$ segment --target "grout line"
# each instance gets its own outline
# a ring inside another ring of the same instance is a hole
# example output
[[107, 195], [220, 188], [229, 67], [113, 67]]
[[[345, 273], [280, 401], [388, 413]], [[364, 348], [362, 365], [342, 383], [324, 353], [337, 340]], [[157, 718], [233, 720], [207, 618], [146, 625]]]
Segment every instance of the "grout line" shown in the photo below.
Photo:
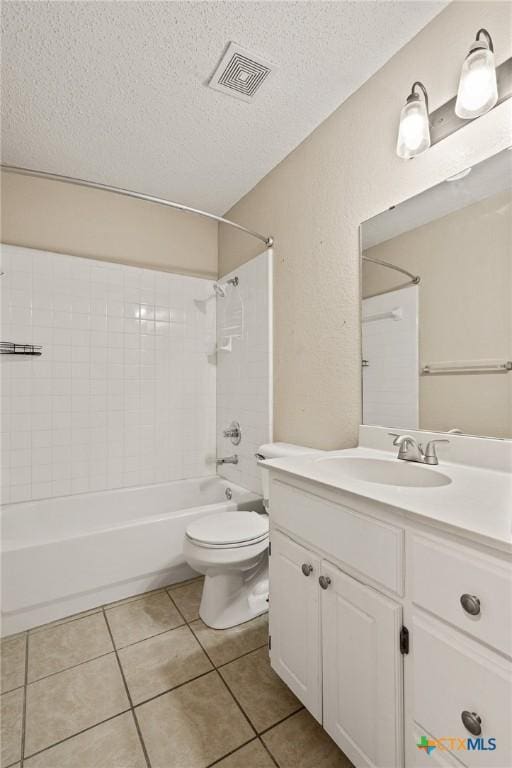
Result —
[[206, 768], [212, 768], [217, 765], [226, 758], [234, 754], [244, 747], [258, 740], [258, 738], [251, 737], [249, 740], [242, 743], [234, 749], [230, 751], [206, 766]]
[[30, 686], [43, 680], [46, 680], [57, 675], [61, 674], [62, 672], [69, 671], [83, 665], [95, 660], [102, 658], [109, 655], [113, 653], [115, 649], [109, 651], [93, 657], [84, 660], [76, 664], [55, 671], [31, 681], [27, 681], [27, 686]]
[[27, 697], [28, 664], [29, 652], [29, 637], [28, 632], [25, 635], [25, 662], [24, 677], [23, 696], [22, 719], [21, 744], [20, 745], [20, 768], [23, 768], [25, 747], [26, 723]]
[[84, 611], [77, 614], [72, 614], [71, 616], [58, 619], [30, 628], [26, 630], [29, 635], [39, 634], [41, 632], [51, 629], [55, 629], [73, 622], [83, 619], [101, 612], [103, 606], [99, 606], [95, 608], [87, 609]]
[[279, 764], [274, 756], [271, 752], [267, 745], [262, 741], [262, 739], [260, 734], [258, 737], [259, 744], [260, 743], [271, 759], [277, 768], [280, 768]]
[[191, 682], [195, 681], [210, 674], [215, 671], [216, 671], [214, 667], [204, 672], [199, 674], [173, 687], [167, 689], [156, 694], [133, 705], [134, 709], [138, 708], [150, 702], [167, 694], [175, 691]]
[[183, 618], [185, 623], [189, 623], [178, 608], [168, 591], [169, 590], [196, 582], [204, 577], [194, 577], [192, 579], [161, 587], [134, 595], [120, 600], [98, 605], [80, 612], [26, 629], [1, 638], [2, 641], [10, 639], [24, 633], [32, 634], [49, 629], [55, 628], [87, 617], [101, 612], [105, 609], [109, 610], [144, 598], [152, 594], [155, 594], [161, 591], [167, 593], [173, 603]]
[[146, 762], [147, 768], [151, 768], [151, 765], [146, 747], [142, 734], [139, 723], [134, 710], [134, 706], [126, 679], [124, 673], [114, 641], [111, 629], [107, 617], [105, 609], [103, 608], [103, 614], [112, 643], [114, 647], [114, 651], [119, 669], [127, 695], [134, 721], [135, 726], [138, 734], [144, 756]]
[[144, 757], [146, 762], [147, 768], [151, 768], [151, 764], [149, 756], [143, 737], [139, 722], [136, 714], [135, 709], [131, 708], [131, 712], [136, 730], [139, 737], [140, 742]]
[[245, 718], [250, 727], [254, 732], [257, 735], [256, 731], [250, 720], [238, 701], [229, 688], [226, 683], [222, 676], [219, 672], [212, 659], [205, 648], [200, 641], [196, 635], [196, 640], [213, 666], [216, 673], [218, 677], [222, 682], [229, 694], [233, 699]]
[[28, 759], [47, 751], [54, 747], [71, 740], [72, 739], [77, 736], [85, 733], [101, 725], [125, 714], [126, 714], [132, 710], [128, 708], [89, 726], [45, 747], [23, 758], [28, 760]]
[[188, 626], [185, 621], [184, 623], [165, 629], [154, 634], [118, 647], [114, 645], [114, 647], [117, 651], [121, 651], [134, 646], [142, 643], [146, 641], [174, 631]]
[[[199, 581], [200, 577], [172, 585], [145, 592], [114, 605], [110, 603], [85, 611], [85, 615], [77, 614], [68, 620], [59, 620], [58, 625], [52, 622], [25, 631], [26, 642], [25, 657], [25, 681], [23, 686], [17, 686], [24, 688], [24, 698], [20, 768], [23, 766], [25, 745], [26, 708], [27, 686], [103, 657], [114, 653], [116, 658], [129, 703], [129, 708], [77, 732], [34, 753], [27, 758], [48, 750], [52, 748], [123, 714], [131, 712], [148, 768], [152, 767], [137, 717], [135, 708], [155, 699], [209, 674], [215, 671], [255, 735], [250, 739], [212, 763], [214, 765], [253, 741], [258, 740], [262, 743], [266, 751], [268, 751], [248, 716], [220, 673], [219, 669], [264, 647], [263, 644], [221, 664], [216, 665], [194, 631], [191, 625], [198, 620], [199, 616], [187, 621], [168, 590], [174, 588]], [[163, 692], [134, 705], [119, 657], [118, 651], [172, 631], [187, 625], [198, 644], [211, 664], [211, 669]], [[107, 629], [113, 646], [113, 650], [37, 679], [28, 684], [28, 666], [29, 638], [37, 633], [40, 628], [56, 628], [78, 620], [83, 619], [101, 612], [105, 620]], [[163, 591], [182, 618], [184, 623], [129, 644], [119, 649], [116, 647], [107, 616], [109, 606], [115, 608], [142, 599], [147, 596]], [[289, 718], [285, 718], [271, 726], [268, 730]], [[274, 763], [274, 757], [269, 753]]]
[[228, 665], [253, 653], [264, 648], [268, 648], [268, 643], [264, 643], [249, 651], [247, 651], [240, 655], [228, 661], [223, 663], [216, 666], [216, 669], [221, 669]]
[[141, 600], [161, 592], [166, 593], [166, 587], [160, 587], [145, 592], [123, 598], [117, 601], [101, 604], [98, 608], [106, 611], [113, 610]]
[[281, 719], [259, 732], [258, 735], [260, 737], [264, 735], [270, 731], [277, 726], [281, 724], [295, 715], [299, 712], [305, 709], [305, 708], [301, 703], [298, 708]]
[[[27, 687], [36, 683], [45, 680], [60, 674], [66, 671], [77, 668], [95, 660], [143, 643], [148, 640], [170, 633], [176, 630], [185, 627], [190, 628], [187, 623], [165, 630], [138, 641], [136, 641], [120, 648], [113, 647], [113, 649], [103, 654], [91, 658], [36, 679], [27, 683]], [[229, 664], [266, 647], [266, 644], [263, 644], [232, 659], [217, 666], [213, 662], [206, 652], [205, 653], [212, 666], [208, 671], [195, 676], [184, 682], [156, 694], [133, 705], [133, 707], [138, 706], [182, 686], [217, 669], [221, 669]], [[191, 629], [192, 636], [198, 643], [204, 652], [203, 646], [199, 642], [195, 634]], [[18, 686], [16, 690], [24, 686]], [[109, 634], [112, 639], [110, 631]]]

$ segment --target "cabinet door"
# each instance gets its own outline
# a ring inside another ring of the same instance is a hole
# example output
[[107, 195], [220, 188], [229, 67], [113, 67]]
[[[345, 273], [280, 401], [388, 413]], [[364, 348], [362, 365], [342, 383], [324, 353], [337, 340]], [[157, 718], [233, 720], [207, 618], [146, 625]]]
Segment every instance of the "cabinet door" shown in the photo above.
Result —
[[321, 639], [320, 603], [318, 581], [320, 570], [320, 560], [305, 548], [299, 545], [278, 531], [272, 531], [271, 538], [270, 576], [270, 603], [269, 618], [271, 642], [270, 655], [272, 667], [318, 721], [322, 722]]
[[402, 680], [402, 659], [399, 646], [402, 607], [371, 588], [362, 585], [323, 560], [321, 568], [322, 575], [331, 581], [322, 591], [324, 728], [357, 767], [399, 768], [403, 763], [402, 710], [403, 685]]

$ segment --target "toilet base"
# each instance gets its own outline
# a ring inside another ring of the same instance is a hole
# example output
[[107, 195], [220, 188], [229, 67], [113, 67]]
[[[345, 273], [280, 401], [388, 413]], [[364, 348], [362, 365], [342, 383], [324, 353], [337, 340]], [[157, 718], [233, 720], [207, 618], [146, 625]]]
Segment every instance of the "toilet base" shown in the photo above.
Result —
[[199, 613], [200, 617], [207, 626], [216, 629], [226, 629], [246, 622], [268, 611], [268, 595], [269, 591], [268, 570], [268, 557], [266, 553], [257, 567], [251, 571], [219, 573], [214, 570], [206, 573]]

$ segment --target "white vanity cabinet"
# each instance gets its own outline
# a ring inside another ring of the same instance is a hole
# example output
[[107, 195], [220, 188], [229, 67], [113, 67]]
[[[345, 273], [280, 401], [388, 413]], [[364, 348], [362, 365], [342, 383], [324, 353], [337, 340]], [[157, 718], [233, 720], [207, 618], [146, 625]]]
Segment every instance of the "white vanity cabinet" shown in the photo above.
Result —
[[320, 573], [320, 559], [310, 551], [275, 530], [272, 536], [270, 564], [270, 579], [276, 588], [272, 592], [270, 617], [271, 659], [275, 670], [318, 721], [322, 723], [322, 683], [320, 598], [318, 580]]
[[321, 596], [322, 627], [323, 695], [323, 724], [325, 729], [352, 761], [359, 766], [402, 766], [402, 730], [401, 726], [402, 668], [399, 646], [402, 607], [373, 589], [363, 585], [328, 562], [322, 561], [322, 578], [327, 580]]
[[[472, 544], [412, 521], [398, 511], [276, 470], [271, 473], [270, 509], [271, 529], [270, 584], [270, 653], [272, 666], [358, 768], [417, 768], [428, 765], [447, 768], [463, 765], [484, 768], [510, 768], [512, 764], [512, 570], [509, 557]], [[455, 750], [438, 747], [429, 754], [416, 746], [424, 739], [449, 739], [481, 738], [481, 746], [489, 746], [488, 738], [496, 739], [496, 749]], [[464, 711], [470, 719], [469, 726], [481, 727], [481, 733], [473, 733], [461, 722]]]

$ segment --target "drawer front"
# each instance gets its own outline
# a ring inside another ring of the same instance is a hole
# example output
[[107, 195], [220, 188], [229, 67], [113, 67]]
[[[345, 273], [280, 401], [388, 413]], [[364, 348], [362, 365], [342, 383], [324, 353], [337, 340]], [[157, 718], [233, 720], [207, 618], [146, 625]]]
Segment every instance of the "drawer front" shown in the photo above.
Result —
[[[448, 545], [436, 540], [415, 535], [412, 538], [411, 556], [412, 572], [412, 596], [413, 602], [465, 631], [480, 640], [512, 657], [512, 568], [503, 562], [463, 547]], [[462, 595], [467, 608], [478, 612], [473, 614], [464, 609], [461, 600]]]
[[[419, 728], [425, 728], [425, 732], [442, 741], [442, 745], [452, 747], [451, 754], [466, 766], [484, 768], [504, 768], [512, 764], [512, 662], [431, 617], [417, 614], [413, 618], [411, 638], [412, 642], [413, 686], [413, 716]], [[475, 736], [467, 730], [461, 720], [464, 711], [477, 714], [481, 719], [481, 734]], [[461, 749], [457, 738], [464, 739], [466, 749]], [[492, 744], [488, 739], [495, 739], [495, 749], [491, 750]], [[474, 742], [473, 749], [467, 742], [468, 737]]]
[[403, 595], [403, 530], [362, 515], [342, 505], [333, 503], [314, 494], [297, 489], [279, 480], [273, 480], [270, 495], [270, 514], [274, 525], [280, 526], [340, 561], [399, 595]]

